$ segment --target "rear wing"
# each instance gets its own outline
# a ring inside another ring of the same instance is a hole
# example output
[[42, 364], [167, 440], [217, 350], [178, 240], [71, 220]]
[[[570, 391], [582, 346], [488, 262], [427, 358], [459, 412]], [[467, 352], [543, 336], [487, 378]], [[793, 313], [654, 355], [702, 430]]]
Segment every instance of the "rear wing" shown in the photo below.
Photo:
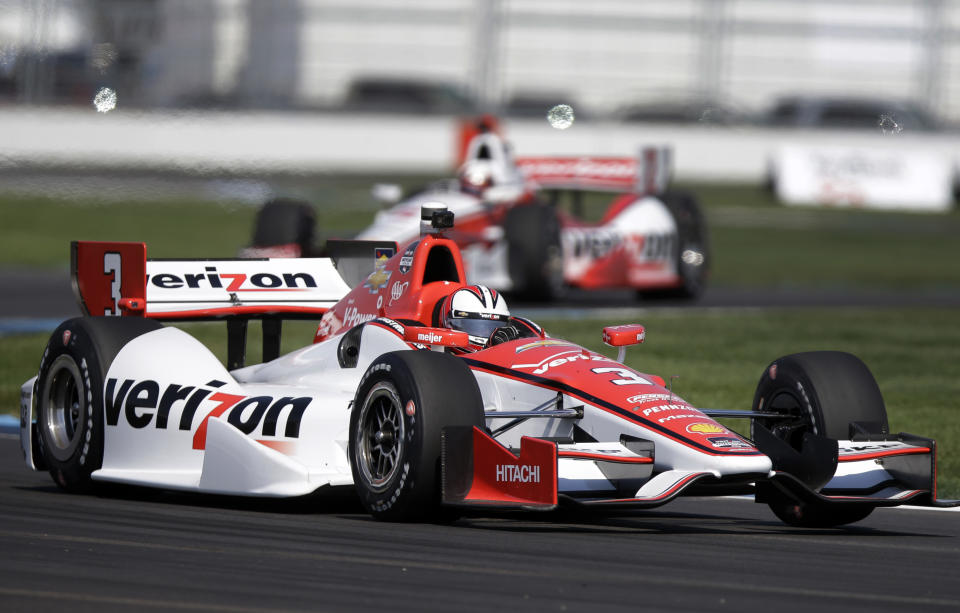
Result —
[[351, 289], [338, 272], [330, 258], [189, 260], [183, 259], [147, 260], [145, 244], [139, 243], [73, 241], [71, 245], [71, 271], [75, 295], [85, 315], [138, 315], [164, 320], [202, 320], [239, 316], [250, 318], [277, 316], [284, 318], [312, 318], [321, 316]]
[[228, 369], [240, 368], [245, 360], [247, 322], [251, 319], [263, 319], [263, 361], [279, 356], [281, 324], [284, 319], [318, 319], [351, 289], [338, 272], [331, 258], [273, 259], [168, 259], [148, 260], [144, 243], [75, 241], [71, 245], [71, 273], [74, 292], [83, 314], [95, 316], [141, 316], [168, 321], [224, 320], [228, 324]]
[[514, 161], [525, 179], [536, 183], [539, 187], [547, 189], [581, 189], [637, 192], [641, 194], [653, 195], [665, 192], [672, 176], [672, 148], [668, 146], [648, 146], [640, 149], [638, 157], [519, 157]]

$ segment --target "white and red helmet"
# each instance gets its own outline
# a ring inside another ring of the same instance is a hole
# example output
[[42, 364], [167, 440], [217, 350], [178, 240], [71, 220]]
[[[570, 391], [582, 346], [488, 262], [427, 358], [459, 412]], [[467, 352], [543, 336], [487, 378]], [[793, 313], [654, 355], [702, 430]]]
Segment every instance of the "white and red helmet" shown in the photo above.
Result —
[[478, 160], [470, 160], [464, 163], [459, 172], [458, 176], [460, 183], [461, 191], [478, 197], [482, 197], [485, 190], [494, 185], [494, 171], [493, 164], [490, 160], [484, 159]]
[[473, 285], [460, 288], [446, 298], [441, 309], [440, 320], [442, 327], [468, 332], [471, 346], [482, 348], [486, 346], [493, 332], [502, 327], [509, 325], [511, 317], [506, 301], [501, 294], [483, 285]]

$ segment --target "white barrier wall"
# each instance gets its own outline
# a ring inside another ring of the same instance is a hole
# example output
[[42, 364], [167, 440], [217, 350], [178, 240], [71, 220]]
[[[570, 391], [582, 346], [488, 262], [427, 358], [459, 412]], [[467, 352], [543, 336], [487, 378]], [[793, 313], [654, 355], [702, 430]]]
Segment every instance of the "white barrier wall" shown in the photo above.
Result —
[[[442, 173], [450, 172], [459, 124], [455, 118], [376, 115], [285, 113], [135, 113], [119, 110], [103, 114], [83, 109], [44, 109], [11, 107], [0, 110], [0, 171], [62, 167], [101, 171], [120, 170], [181, 171], [200, 174], [238, 173], [245, 174], [359, 172]], [[670, 145], [674, 148], [677, 179], [734, 182], [760, 182], [766, 180], [773, 155], [782, 145], [825, 146], [841, 145], [871, 150], [908, 149], [946, 157], [954, 168], [960, 159], [960, 134], [866, 134], [858, 132], [767, 130], [756, 128], [729, 129], [709, 126], [674, 126], [578, 122], [566, 130], [552, 129], [546, 120], [513, 120], [502, 125], [517, 155], [635, 155], [640, 145]]]

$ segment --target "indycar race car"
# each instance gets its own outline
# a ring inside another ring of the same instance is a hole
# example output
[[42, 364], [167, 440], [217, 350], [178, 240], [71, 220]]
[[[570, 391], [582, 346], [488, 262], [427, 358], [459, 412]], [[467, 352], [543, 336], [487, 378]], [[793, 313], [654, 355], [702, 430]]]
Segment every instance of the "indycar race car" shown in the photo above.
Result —
[[[423, 235], [400, 250], [358, 241], [340, 252], [368, 251], [365, 271], [356, 257], [246, 260], [147, 260], [143, 243], [72, 243], [74, 286], [86, 316], [64, 321], [50, 337], [37, 375], [22, 386], [20, 439], [28, 466], [49, 472], [62, 489], [82, 492], [103, 481], [227, 495], [296, 497], [341, 487], [354, 488], [369, 513], [383, 520], [433, 520], [475, 508], [551, 509], [559, 505], [646, 508], [665, 504], [679, 495], [753, 493], [788, 524], [831, 527], [860, 520], [878, 506], [956, 504], [936, 499], [935, 441], [907, 434], [890, 435], [880, 390], [865, 365], [849, 353], [808, 352], [779, 358], [765, 368], [749, 412], [697, 408], [674, 394], [662, 378], [624, 365], [625, 348], [644, 341], [645, 330], [638, 324], [605, 327], [602, 341], [620, 351], [615, 359], [545, 333], [535, 322], [510, 314], [503, 296], [483, 286], [468, 285], [458, 244], [442, 235], [452, 224], [452, 214], [437, 206], [423, 212]], [[160, 320], [226, 320], [229, 346], [226, 366], [193, 336]], [[282, 319], [320, 318], [314, 342], [287, 355], [278, 355]], [[263, 319], [264, 362], [245, 366], [246, 326], [249, 319]], [[733, 432], [715, 420], [720, 416], [752, 419], [750, 439]]]
[[[514, 158], [505, 142], [493, 131], [476, 135], [467, 145], [466, 158], [456, 179], [437, 182], [399, 202], [399, 185], [379, 192], [393, 205], [378, 212], [372, 224], [357, 235], [358, 239], [392, 240], [404, 245], [418, 236], [420, 207], [426, 202], [441, 201], [458, 217], [457, 229], [447, 235], [460, 246], [468, 280], [532, 300], [553, 300], [565, 286], [587, 289], [632, 288], [642, 297], [697, 298], [705, 287], [710, 261], [706, 223], [694, 196], [667, 190], [672, 155], [668, 148], [645, 148], [638, 158], [594, 157], [568, 158]], [[314, 251], [312, 244], [315, 220], [312, 208], [306, 203], [280, 199], [266, 203], [257, 216], [252, 246], [242, 252], [253, 256], [294, 257]], [[618, 193], [598, 222], [584, 221], [584, 190]]]

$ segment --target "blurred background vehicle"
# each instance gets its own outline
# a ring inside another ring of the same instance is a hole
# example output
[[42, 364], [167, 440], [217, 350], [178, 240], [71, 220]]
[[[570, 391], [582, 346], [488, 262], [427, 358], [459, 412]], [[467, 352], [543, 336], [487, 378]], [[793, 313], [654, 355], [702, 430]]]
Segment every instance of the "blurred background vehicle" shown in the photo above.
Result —
[[862, 97], [796, 95], [778, 98], [762, 118], [767, 126], [802, 128], [881, 130], [887, 132], [914, 131], [936, 131], [946, 128], [944, 124], [919, 104], [902, 100]]
[[476, 104], [454, 83], [440, 81], [393, 77], [361, 77], [351, 83], [343, 106], [344, 110], [361, 112], [368, 111], [429, 114], [469, 114], [475, 112]]
[[756, 113], [730, 103], [709, 99], [694, 95], [676, 95], [640, 103], [626, 105], [615, 112], [615, 117], [625, 122], [680, 124], [695, 124], [728, 127], [749, 125], [757, 121]]

